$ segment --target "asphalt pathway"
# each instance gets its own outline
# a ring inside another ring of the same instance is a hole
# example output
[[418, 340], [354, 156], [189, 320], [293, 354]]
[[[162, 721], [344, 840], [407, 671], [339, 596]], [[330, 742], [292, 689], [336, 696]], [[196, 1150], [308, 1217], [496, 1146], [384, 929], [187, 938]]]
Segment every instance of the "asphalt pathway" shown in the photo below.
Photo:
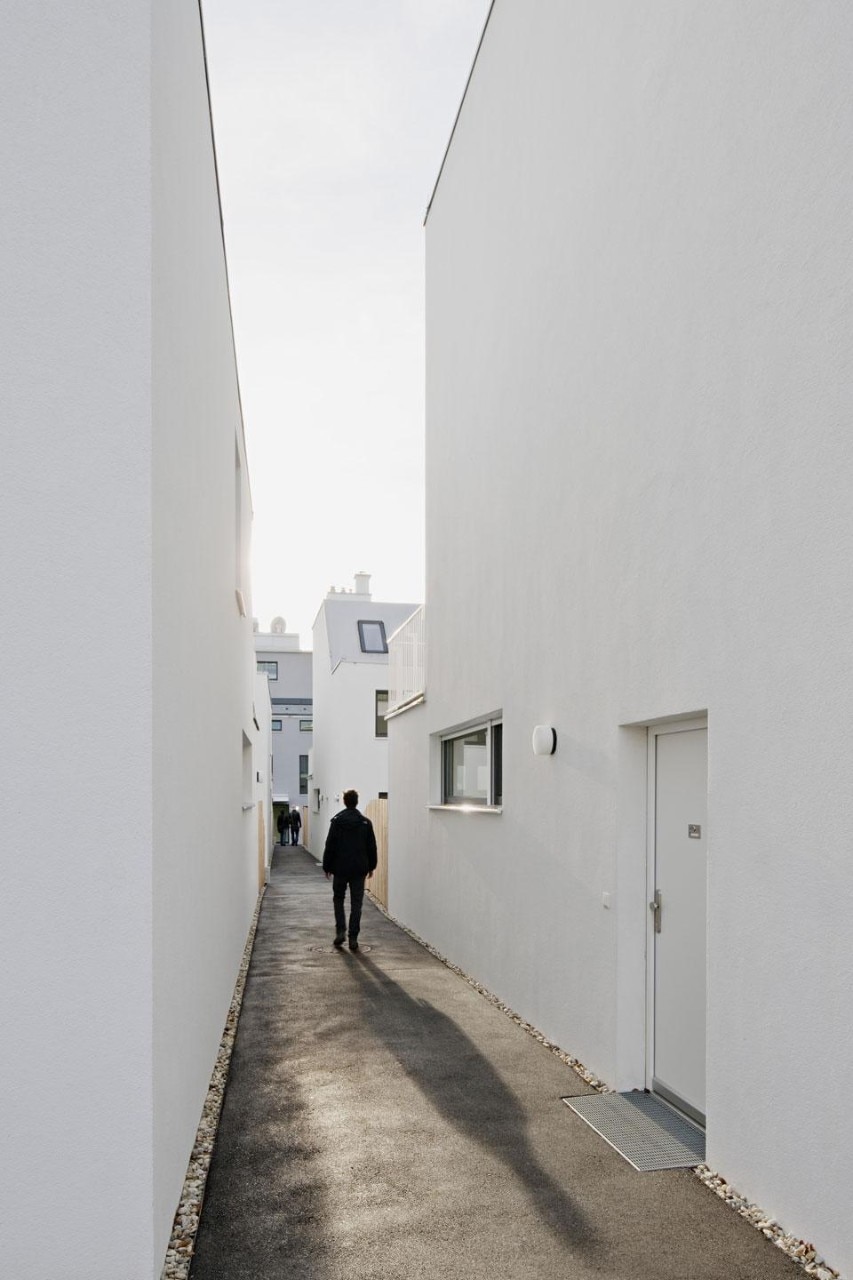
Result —
[[272, 878], [263, 902], [191, 1272], [192, 1280], [544, 1280], [588, 1280], [802, 1280], [803, 1272], [685, 1170], [638, 1174], [560, 1100], [590, 1090], [572, 1070], [365, 901], [360, 953], [334, 951], [331, 888], [311, 856], [299, 847], [276, 849]]

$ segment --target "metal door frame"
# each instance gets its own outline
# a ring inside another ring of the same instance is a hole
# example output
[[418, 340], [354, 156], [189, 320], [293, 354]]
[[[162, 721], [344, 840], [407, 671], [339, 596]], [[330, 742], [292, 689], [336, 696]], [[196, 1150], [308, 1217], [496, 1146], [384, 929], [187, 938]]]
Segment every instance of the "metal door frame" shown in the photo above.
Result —
[[[649, 905], [654, 898], [656, 874], [656, 798], [657, 766], [656, 744], [658, 736], [701, 729], [708, 730], [708, 716], [702, 715], [687, 719], [664, 721], [647, 726], [647, 796], [646, 921], [646, 1003], [645, 1088], [653, 1093], [655, 1039], [655, 950], [654, 917]], [[706, 975], [708, 962], [707, 933], [707, 908], [706, 904]], [[706, 1002], [705, 1021], [707, 1033], [707, 1006]]]

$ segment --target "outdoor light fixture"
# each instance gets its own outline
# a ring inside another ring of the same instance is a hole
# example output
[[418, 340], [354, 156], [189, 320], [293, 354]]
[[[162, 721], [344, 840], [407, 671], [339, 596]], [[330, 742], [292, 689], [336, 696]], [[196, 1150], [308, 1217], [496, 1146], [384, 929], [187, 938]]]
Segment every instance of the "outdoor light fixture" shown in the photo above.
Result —
[[532, 741], [533, 753], [538, 756], [552, 755], [556, 752], [557, 740], [556, 730], [552, 726], [546, 725], [536, 725], [533, 730]]

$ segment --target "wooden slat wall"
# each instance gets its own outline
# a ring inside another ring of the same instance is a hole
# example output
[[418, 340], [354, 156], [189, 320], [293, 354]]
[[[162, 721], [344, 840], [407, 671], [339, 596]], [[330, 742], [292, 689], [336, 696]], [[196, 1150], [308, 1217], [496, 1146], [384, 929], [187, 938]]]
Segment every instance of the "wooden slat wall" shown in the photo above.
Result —
[[371, 821], [374, 827], [377, 842], [378, 860], [377, 867], [372, 879], [366, 882], [369, 894], [387, 909], [388, 902], [388, 801], [384, 798], [372, 800], [366, 807], [365, 814]]
[[260, 892], [264, 887], [266, 875], [266, 842], [264, 812], [263, 805], [259, 803], [257, 807], [258, 815], [258, 891]]

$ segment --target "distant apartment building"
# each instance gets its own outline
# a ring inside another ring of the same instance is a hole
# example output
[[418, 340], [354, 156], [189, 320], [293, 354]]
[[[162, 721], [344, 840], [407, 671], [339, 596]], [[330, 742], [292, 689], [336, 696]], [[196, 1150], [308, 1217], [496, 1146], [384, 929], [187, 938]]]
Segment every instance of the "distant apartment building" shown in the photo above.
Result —
[[387, 711], [389, 691], [388, 638], [418, 608], [416, 604], [375, 602], [370, 591], [370, 574], [355, 574], [354, 589], [330, 589], [317, 615], [313, 630], [314, 661], [313, 674], [314, 746], [311, 765], [309, 817], [309, 848], [316, 857], [321, 857], [330, 820], [342, 808], [343, 790], [353, 787], [358, 791], [362, 810], [373, 800], [388, 795]]
[[[199, 5], [193, 0], [118, 0], [113, 4], [12, 5], [5, 14], [0, 63], [4, 172], [0, 233], [5, 248], [0, 383], [5, 424], [0, 562], [7, 603], [3, 640], [1, 840], [5, 870], [0, 915], [4, 1034], [0, 1104], [0, 1271], [8, 1279], [158, 1277], [256, 902], [265, 840], [266, 690], [255, 683], [248, 556], [251, 505], [231, 320]], [[51, 637], [52, 662], [33, 650], [33, 635]]]
[[312, 652], [299, 649], [299, 634], [287, 633], [285, 619], [277, 617], [272, 619], [269, 632], [254, 631], [254, 640], [257, 668], [268, 680], [271, 709], [273, 827], [281, 811], [299, 808], [304, 826], [308, 802], [308, 781], [309, 763], [313, 737]]

